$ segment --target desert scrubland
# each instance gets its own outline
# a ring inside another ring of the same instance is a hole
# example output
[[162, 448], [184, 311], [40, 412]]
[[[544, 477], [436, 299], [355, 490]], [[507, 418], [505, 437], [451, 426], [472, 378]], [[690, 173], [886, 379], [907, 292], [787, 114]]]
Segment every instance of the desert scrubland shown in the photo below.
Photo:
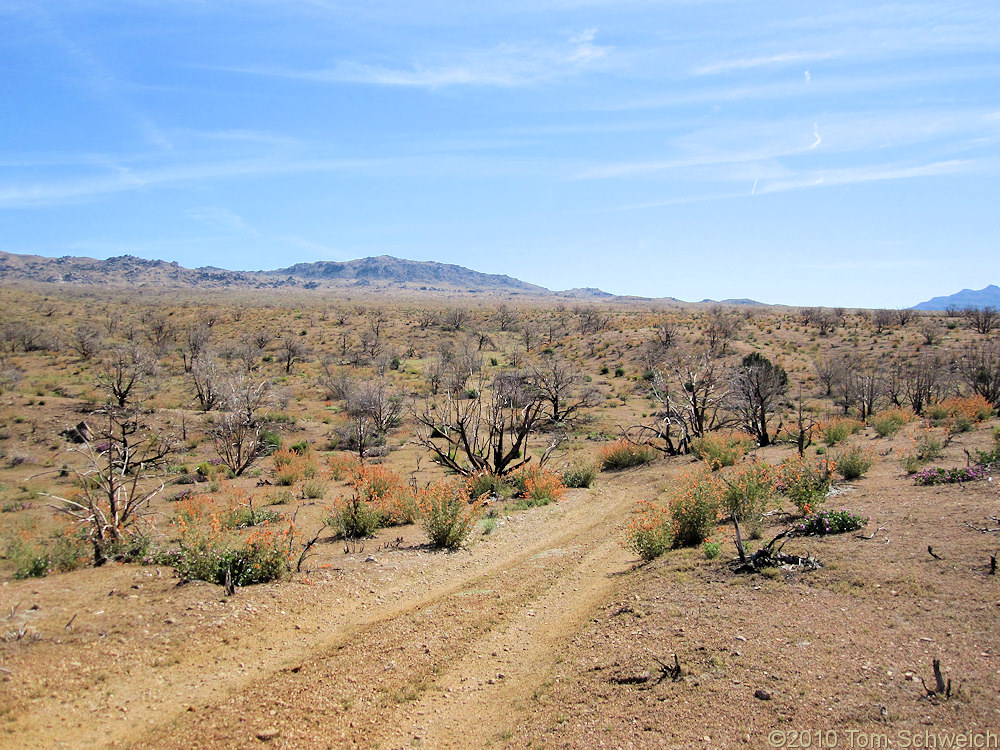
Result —
[[984, 746], [1000, 733], [1000, 585], [998, 577], [1000, 344], [990, 312], [813, 309], [493, 294], [155, 290], [7, 284], [0, 294], [0, 747], [816, 747]]

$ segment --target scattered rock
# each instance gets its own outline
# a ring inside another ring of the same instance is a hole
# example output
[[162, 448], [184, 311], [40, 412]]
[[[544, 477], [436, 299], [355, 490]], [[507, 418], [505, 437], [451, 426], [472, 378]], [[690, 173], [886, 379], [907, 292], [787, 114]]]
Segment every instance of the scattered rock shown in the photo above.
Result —
[[266, 742], [274, 739], [280, 736], [280, 730], [272, 727], [261, 730], [256, 733], [257, 740], [258, 739]]
[[762, 689], [757, 689], [754, 693], [754, 697], [759, 700], [768, 701], [772, 699], [772, 695], [769, 691]]

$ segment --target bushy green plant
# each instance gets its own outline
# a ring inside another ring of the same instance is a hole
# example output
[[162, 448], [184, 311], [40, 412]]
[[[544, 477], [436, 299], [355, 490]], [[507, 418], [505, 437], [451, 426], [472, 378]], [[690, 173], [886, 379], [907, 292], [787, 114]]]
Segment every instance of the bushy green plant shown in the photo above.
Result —
[[692, 441], [691, 447], [694, 454], [706, 462], [713, 471], [733, 465], [753, 446], [753, 440], [747, 435], [727, 435], [719, 433], [710, 433]]
[[290, 570], [288, 554], [281, 538], [271, 533], [256, 532], [238, 547], [227, 547], [215, 544], [209, 536], [203, 536], [170, 552], [161, 554], [156, 561], [162, 564], [172, 564], [180, 577], [191, 580], [202, 580], [221, 585], [229, 584], [241, 587], [278, 580], [286, 576]]
[[283, 514], [274, 510], [254, 508], [252, 502], [248, 505], [241, 504], [232, 508], [220, 518], [222, 527], [228, 529], [236, 529], [249, 528], [270, 523], [277, 523], [284, 519]]
[[777, 478], [775, 469], [761, 460], [750, 460], [741, 464], [727, 476], [722, 478], [724, 485], [722, 497], [722, 508], [726, 516], [735, 516], [738, 521], [743, 522], [759, 518], [767, 509], [768, 503], [775, 494]]
[[700, 545], [713, 531], [718, 520], [725, 486], [716, 476], [709, 472], [702, 471], [686, 476], [682, 482], [679, 493], [672, 498], [669, 505], [672, 524], [672, 543], [674, 547], [691, 547]]
[[262, 451], [267, 455], [271, 455], [280, 449], [282, 445], [282, 439], [279, 433], [273, 430], [263, 430], [260, 435], [259, 442]]
[[445, 481], [431, 486], [421, 492], [418, 498], [422, 525], [432, 545], [448, 549], [458, 548], [465, 542], [481, 514], [482, 502], [477, 499], [471, 501], [463, 483]]
[[877, 456], [872, 449], [859, 446], [850, 446], [837, 454], [834, 459], [837, 472], [846, 480], [853, 480], [862, 478], [877, 461]]
[[832, 485], [833, 473], [836, 467], [834, 462], [824, 459], [811, 461], [803, 458], [792, 458], [783, 462], [779, 468], [778, 490], [787, 496], [803, 515], [807, 515], [820, 505], [824, 503]]
[[791, 533], [795, 535], [826, 535], [843, 533], [860, 529], [867, 524], [870, 519], [852, 513], [845, 509], [837, 510], [823, 510], [807, 516], [797, 523], [793, 524], [790, 528]]
[[721, 543], [707, 540], [702, 543], [702, 548], [707, 559], [714, 559], [719, 555], [721, 548]]
[[325, 496], [327, 489], [327, 483], [320, 480], [309, 480], [304, 483], [302, 489], [303, 497], [307, 499], [321, 499]]
[[499, 476], [483, 471], [471, 475], [467, 480], [469, 495], [474, 498], [485, 497], [495, 497], [505, 499], [511, 496], [513, 492], [513, 488]]
[[649, 463], [655, 460], [657, 456], [656, 449], [643, 444], [637, 444], [624, 440], [618, 440], [602, 448], [599, 455], [602, 470], [609, 471], [621, 470]]
[[337, 500], [331, 514], [325, 522], [334, 529], [339, 537], [350, 539], [359, 539], [372, 536], [382, 524], [382, 514], [374, 503], [364, 499], [359, 493], [355, 492], [349, 498]]
[[669, 510], [645, 501], [639, 501], [639, 508], [626, 528], [625, 547], [639, 555], [643, 561], [648, 562], [666, 553], [673, 545], [673, 524]]
[[902, 465], [908, 474], [916, 473], [923, 464], [942, 456], [945, 442], [940, 432], [933, 429], [922, 429], [913, 439], [913, 450], [902, 457]]
[[864, 424], [858, 420], [846, 418], [832, 420], [821, 427], [821, 432], [822, 438], [828, 447], [832, 447], [847, 440], [850, 436], [856, 434], [864, 428]]
[[15, 559], [16, 567], [14, 574], [15, 579], [39, 578], [47, 576], [50, 571], [49, 565], [50, 561], [50, 557], [46, 552], [39, 551], [32, 553], [27, 553], [20, 557]]
[[596, 478], [598, 470], [595, 464], [589, 461], [577, 461], [564, 469], [561, 474], [563, 484], [568, 488], [589, 488]]
[[913, 419], [913, 415], [909, 412], [903, 409], [891, 409], [879, 413], [873, 416], [869, 419], [869, 423], [878, 437], [883, 438], [894, 435]]

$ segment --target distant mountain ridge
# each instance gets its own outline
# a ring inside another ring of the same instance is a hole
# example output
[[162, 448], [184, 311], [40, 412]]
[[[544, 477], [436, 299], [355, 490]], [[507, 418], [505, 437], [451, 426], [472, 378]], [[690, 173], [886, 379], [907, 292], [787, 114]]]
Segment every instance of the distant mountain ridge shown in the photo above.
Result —
[[548, 289], [528, 283], [507, 275], [481, 273], [461, 266], [430, 261], [411, 261], [384, 255], [342, 262], [328, 261], [295, 264], [289, 267], [263, 273], [269, 276], [285, 276], [316, 280], [387, 281], [398, 283], [440, 284], [491, 289], [501, 288], [541, 294], [552, 293]]
[[84, 257], [67, 256], [56, 258], [0, 252], [0, 280], [71, 284], [150, 286], [205, 288], [299, 288], [303, 290], [357, 287], [371, 290], [382, 289], [477, 293], [500, 293], [535, 296], [562, 295], [575, 297], [610, 298], [614, 296], [598, 289], [576, 289], [565, 292], [555, 292], [507, 275], [482, 273], [461, 266], [430, 261], [413, 261], [387, 256], [371, 257], [341, 262], [327, 261], [303, 263], [268, 271], [233, 271], [211, 266], [190, 269], [173, 262], [145, 259], [129, 255], [118, 256], [102, 260]]
[[980, 308], [990, 306], [1000, 309], [1000, 287], [992, 284], [980, 290], [965, 289], [952, 295], [936, 297], [924, 302], [914, 305], [912, 309], [935, 311], [945, 310], [951, 307], [961, 308], [974, 307]]

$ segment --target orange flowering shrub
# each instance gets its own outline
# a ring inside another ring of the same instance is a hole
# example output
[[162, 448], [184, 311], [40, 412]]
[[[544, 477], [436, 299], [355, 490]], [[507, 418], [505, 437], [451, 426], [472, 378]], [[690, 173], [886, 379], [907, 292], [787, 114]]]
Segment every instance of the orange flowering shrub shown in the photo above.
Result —
[[724, 434], [720, 433], [709, 433], [692, 441], [692, 452], [707, 463], [713, 471], [733, 465], [754, 446], [754, 439], [743, 433]]
[[725, 493], [726, 485], [710, 471], [699, 471], [685, 476], [680, 492], [671, 499], [669, 505], [672, 527], [672, 546], [677, 547], [697, 546], [710, 536], [719, 519], [719, 513]]
[[484, 503], [483, 498], [471, 500], [464, 482], [443, 480], [419, 492], [417, 496], [417, 501], [423, 527], [433, 545], [450, 549], [458, 548], [463, 544], [475, 525], [481, 514]]
[[344, 452], [338, 452], [331, 455], [326, 459], [333, 479], [339, 481], [352, 476], [357, 472], [362, 465], [356, 455]]
[[561, 476], [556, 473], [547, 471], [539, 466], [525, 466], [511, 477], [518, 495], [528, 499], [535, 505], [543, 505], [561, 499], [566, 489]]
[[832, 485], [833, 474], [836, 468], [835, 462], [827, 459], [811, 460], [799, 457], [786, 459], [780, 466], [777, 488], [790, 499], [804, 517], [826, 501], [826, 497]]
[[953, 433], [966, 432], [972, 429], [973, 425], [984, 421], [990, 418], [994, 411], [992, 405], [982, 395], [976, 394], [968, 397], [952, 397], [937, 404], [927, 410], [928, 417], [936, 421], [947, 420], [949, 431]]
[[623, 440], [619, 440], [603, 446], [599, 452], [599, 459], [602, 469], [606, 471], [620, 470], [652, 462], [657, 456], [656, 449], [646, 445], [633, 443]]
[[380, 525], [386, 526], [410, 524], [416, 520], [418, 512], [414, 490], [398, 475], [389, 468], [382, 465], [363, 465], [358, 463], [351, 484], [359, 498], [369, 503], [377, 510], [381, 517]]
[[639, 507], [626, 527], [626, 537], [624, 546], [638, 554], [643, 560], [648, 562], [660, 556], [669, 550], [673, 542], [673, 524], [669, 510], [640, 499]]

